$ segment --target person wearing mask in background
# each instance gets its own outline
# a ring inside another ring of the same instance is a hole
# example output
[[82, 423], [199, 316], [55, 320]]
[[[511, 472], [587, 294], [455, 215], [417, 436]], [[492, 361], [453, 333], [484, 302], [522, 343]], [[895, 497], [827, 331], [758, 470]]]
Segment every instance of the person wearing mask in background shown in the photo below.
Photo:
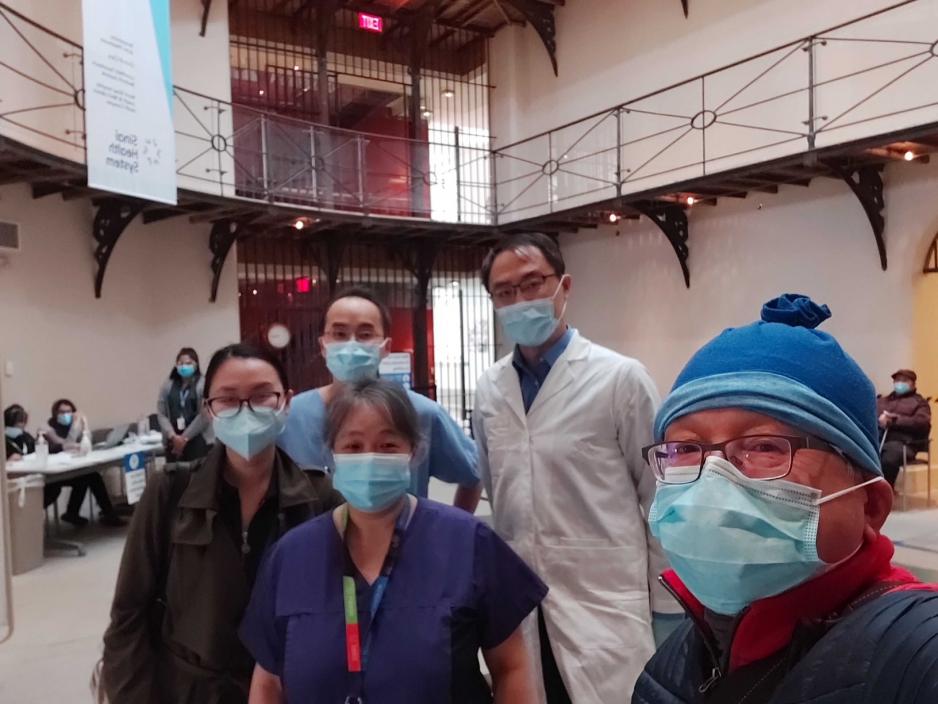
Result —
[[217, 442], [192, 469], [152, 475], [134, 515], [123, 554], [111, 612], [111, 622], [105, 634], [99, 691], [112, 704], [234, 704], [246, 702], [254, 661], [238, 640], [237, 630], [265, 551], [288, 529], [343, 502], [326, 475], [301, 472], [274, 443], [289, 413], [292, 394], [281, 362], [268, 352], [243, 343], [224, 347], [215, 353], [205, 374], [206, 408], [211, 415]]
[[913, 458], [920, 448], [925, 451], [930, 433], [931, 415], [929, 402], [916, 391], [917, 374], [912, 370], [902, 369], [893, 374], [894, 389], [892, 393], [877, 400], [877, 409], [879, 417], [879, 425], [884, 435], [881, 453], [883, 473], [890, 485], [894, 487], [904, 460]]
[[[326, 306], [320, 327], [320, 347], [333, 380], [329, 385], [298, 394], [294, 400], [287, 428], [277, 442], [301, 468], [323, 468], [331, 472], [334, 468], [334, 460], [325, 438], [325, 423], [328, 403], [350, 382], [378, 378], [381, 360], [390, 352], [391, 315], [386, 306], [368, 289], [354, 288], [341, 292]], [[420, 497], [427, 497], [430, 476], [458, 486], [453, 504], [473, 514], [481, 494], [476, 447], [441, 405], [426, 397], [408, 390], [408, 397], [416, 409], [425, 446], [416, 461], [411, 492]]]
[[167, 460], [191, 462], [204, 456], [214, 439], [211, 434], [211, 421], [203, 411], [203, 401], [204, 385], [197, 353], [193, 348], [185, 347], [177, 353], [176, 362], [168, 378], [161, 387], [157, 403], [158, 420], [167, 444]]
[[59, 399], [52, 405], [51, 416], [44, 427], [39, 430], [47, 439], [50, 454], [66, 451], [74, 452], [79, 450], [82, 437], [85, 432], [91, 432], [88, 422], [84, 415], [78, 414], [74, 403], [67, 399]]
[[691, 616], [654, 655], [636, 685], [633, 704], [802, 704], [933, 704], [938, 701], [938, 592], [891, 564], [893, 545], [880, 531], [892, 505], [892, 491], [883, 479], [878, 452], [875, 391], [870, 380], [833, 337], [814, 328], [830, 317], [829, 309], [797, 294], [786, 294], [764, 305], [760, 322], [722, 332], [690, 358], [655, 420], [655, 443], [643, 452], [659, 487], [648, 519], [674, 569], [662, 578]]
[[5, 458], [12, 461], [22, 460], [23, 456], [34, 452], [36, 439], [26, 431], [28, 416], [24, 408], [18, 404], [13, 404], [5, 409], [3, 414], [5, 439]]
[[[47, 486], [44, 497], [48, 506], [57, 499], [62, 487], [67, 485], [71, 490], [65, 512], [61, 515], [61, 519], [77, 527], [84, 527], [89, 520], [80, 515], [81, 508], [88, 491], [90, 490], [100, 509], [100, 523], [108, 527], [120, 527], [126, 525], [126, 521], [117, 514], [112, 503], [103, 479], [96, 471], [77, 478], [61, 482], [55, 482]], [[82, 434], [91, 431], [88, 422], [84, 416], [77, 413], [75, 404], [66, 399], [60, 399], [53, 404], [51, 417], [40, 431], [45, 437], [49, 445], [49, 453], [79, 450]]]
[[541, 671], [542, 700], [550, 704], [604, 704], [625, 701], [657, 641], [682, 620], [678, 606], [656, 581], [666, 564], [657, 541], [649, 536], [644, 516], [654, 496], [655, 483], [642, 462], [640, 448], [651, 440], [653, 419], [659, 398], [655, 387], [641, 363], [591, 343], [564, 322], [572, 282], [557, 244], [544, 234], [508, 236], [493, 248], [484, 261], [481, 275], [505, 334], [516, 344], [513, 352], [484, 373], [478, 384], [473, 420], [483, 476], [492, 505], [495, 529], [545, 581], [551, 590], [540, 610], [526, 625], [528, 645]]
[[[490, 704], [513, 704], [534, 704], [534, 679], [519, 626], [548, 591], [542, 582], [488, 527], [462, 511], [409, 495], [414, 458], [422, 442], [417, 414], [402, 386], [388, 381], [372, 380], [345, 385], [330, 403], [327, 440], [335, 456], [335, 484], [349, 503], [289, 533], [273, 550], [259, 578], [240, 633], [257, 661], [249, 704], [282, 704], [286, 702], [371, 702], [379, 704]], [[479, 669], [480, 648], [491, 673], [491, 689]]]

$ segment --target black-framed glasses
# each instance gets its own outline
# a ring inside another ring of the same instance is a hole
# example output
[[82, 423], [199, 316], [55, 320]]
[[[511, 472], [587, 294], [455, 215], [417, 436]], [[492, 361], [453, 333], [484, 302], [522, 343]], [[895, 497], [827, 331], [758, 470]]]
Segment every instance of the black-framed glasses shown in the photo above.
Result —
[[212, 415], [218, 418], [231, 418], [239, 414], [246, 404], [252, 411], [263, 410], [280, 410], [281, 402], [285, 395], [280, 392], [264, 391], [255, 393], [247, 398], [221, 395], [206, 400], [205, 404]]
[[535, 298], [542, 292], [544, 285], [549, 278], [559, 278], [559, 274], [550, 274], [548, 275], [536, 274], [527, 277], [518, 285], [507, 284], [499, 285], [492, 290], [490, 295], [493, 301], [499, 306], [512, 304], [516, 299], [516, 291], [520, 293], [521, 297], [527, 300]]
[[672, 441], [653, 444], [642, 449], [643, 457], [653, 471], [657, 480], [665, 484], [686, 484], [699, 480], [707, 455], [718, 451], [743, 474], [751, 479], [766, 481], [785, 478], [791, 471], [795, 455], [801, 449], [819, 450], [845, 457], [842, 452], [828, 443], [818, 438], [807, 436], [751, 435], [731, 439], [721, 443], [702, 443], [691, 441]]

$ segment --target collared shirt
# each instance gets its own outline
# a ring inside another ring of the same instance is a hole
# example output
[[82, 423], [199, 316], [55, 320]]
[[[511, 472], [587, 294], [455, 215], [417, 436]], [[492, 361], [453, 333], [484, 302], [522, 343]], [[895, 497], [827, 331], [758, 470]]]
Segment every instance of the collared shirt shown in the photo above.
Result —
[[519, 376], [525, 411], [528, 412], [553, 366], [565, 351], [573, 337], [575, 332], [573, 328], [568, 327], [564, 335], [545, 352], [532, 368], [522, 355], [519, 347], [515, 347], [513, 358], [513, 364]]

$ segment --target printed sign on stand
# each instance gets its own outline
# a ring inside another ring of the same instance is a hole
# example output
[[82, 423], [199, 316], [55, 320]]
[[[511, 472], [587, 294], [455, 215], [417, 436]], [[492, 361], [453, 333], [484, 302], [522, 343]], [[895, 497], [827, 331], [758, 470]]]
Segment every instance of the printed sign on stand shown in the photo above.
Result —
[[172, 204], [177, 202], [174, 123], [172, 113], [173, 93], [171, 47], [170, 0], [82, 0], [84, 51], [83, 59], [88, 185], [100, 189]]
[[408, 352], [395, 352], [390, 354], [382, 360], [379, 370], [380, 376], [384, 379], [396, 382], [400, 384], [409, 390], [412, 389], [412, 355]]
[[145, 453], [139, 452], [125, 456], [123, 465], [125, 481], [125, 491], [128, 505], [134, 505], [139, 501], [144, 491], [146, 484], [146, 458]]

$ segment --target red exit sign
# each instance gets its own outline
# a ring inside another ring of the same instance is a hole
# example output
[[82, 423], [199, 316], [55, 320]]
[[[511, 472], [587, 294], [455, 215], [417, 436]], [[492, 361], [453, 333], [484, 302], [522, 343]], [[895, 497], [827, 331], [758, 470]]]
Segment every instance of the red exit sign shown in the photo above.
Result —
[[366, 31], [377, 33], [383, 33], [383, 18], [380, 16], [359, 12], [358, 15], [359, 28]]

